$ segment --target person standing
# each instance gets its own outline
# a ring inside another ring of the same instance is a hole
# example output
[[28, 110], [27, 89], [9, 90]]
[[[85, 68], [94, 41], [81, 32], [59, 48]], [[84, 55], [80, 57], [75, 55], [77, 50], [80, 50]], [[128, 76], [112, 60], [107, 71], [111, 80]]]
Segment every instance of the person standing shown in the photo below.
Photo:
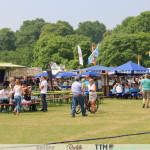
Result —
[[96, 86], [93, 79], [90, 79], [89, 82], [90, 84], [88, 86], [89, 96], [89, 100], [91, 107], [92, 112], [94, 113], [95, 111], [95, 103], [97, 96], [96, 90]]
[[100, 77], [96, 80], [96, 84], [97, 92], [102, 92], [102, 85], [103, 83]]
[[79, 77], [75, 77], [75, 83], [74, 81], [71, 87], [72, 93], [73, 94], [72, 101], [72, 108], [71, 117], [75, 117], [75, 110], [78, 103], [79, 103], [80, 107], [81, 107], [82, 115], [83, 116], [87, 116], [86, 111], [86, 109], [84, 107], [84, 100], [82, 94], [82, 85], [79, 81]]
[[42, 80], [40, 84], [39, 82], [39, 87], [41, 90], [41, 95], [42, 103], [42, 107], [41, 111], [42, 111], [46, 112], [47, 110], [47, 104], [46, 100], [47, 88], [48, 84], [45, 76], [41, 76], [41, 80]]
[[147, 108], [149, 108], [150, 106], [149, 106], [150, 92], [150, 80], [148, 74], [146, 74], [144, 80], [143, 78], [141, 82], [143, 94], [143, 106], [141, 107], [145, 108], [145, 104], [147, 103]]
[[16, 115], [19, 115], [20, 106], [21, 102], [22, 88], [18, 79], [15, 81], [15, 85], [13, 89], [14, 97], [15, 100], [17, 104], [13, 112], [15, 116]]

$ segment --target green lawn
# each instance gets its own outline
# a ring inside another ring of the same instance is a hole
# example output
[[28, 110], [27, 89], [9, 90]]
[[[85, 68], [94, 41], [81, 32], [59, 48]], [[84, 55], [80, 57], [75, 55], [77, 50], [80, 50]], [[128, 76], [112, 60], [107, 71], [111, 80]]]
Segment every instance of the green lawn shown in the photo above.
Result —
[[[150, 109], [146, 108], [144, 109], [140, 106], [142, 106], [142, 100], [126, 100], [108, 99], [104, 99], [103, 105], [102, 103], [97, 113], [93, 114], [87, 112], [88, 116], [83, 118], [80, 113], [78, 116], [77, 114], [75, 118], [70, 118], [70, 105], [66, 104], [62, 106], [57, 106], [49, 107], [48, 112], [25, 112], [20, 114], [20, 116], [16, 116], [12, 114], [2, 113], [0, 115], [0, 144], [38, 144], [65, 141], [79, 140], [86, 139], [97, 138], [114, 136], [127, 134], [131, 134], [143, 132], [150, 132]], [[79, 143], [86, 144], [100, 143], [125, 144], [148, 144], [150, 141], [150, 134], [146, 134], [144, 135], [139, 135], [109, 139], [89, 141], [83, 141]]]

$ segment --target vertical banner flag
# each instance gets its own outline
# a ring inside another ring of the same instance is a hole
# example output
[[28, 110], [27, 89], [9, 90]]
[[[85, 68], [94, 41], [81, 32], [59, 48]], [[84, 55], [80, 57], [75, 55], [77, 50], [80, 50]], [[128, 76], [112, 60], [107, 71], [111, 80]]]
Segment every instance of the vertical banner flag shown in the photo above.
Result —
[[150, 57], [150, 50], [149, 52], [149, 59]]
[[138, 65], [140, 65], [140, 59], [141, 55], [138, 55]]
[[79, 64], [83, 65], [83, 61], [82, 52], [80, 46], [78, 44], [78, 50], [79, 60]]
[[[97, 47], [88, 58], [88, 64], [89, 64], [91, 63], [96, 64], [96, 59], [99, 55], [98, 51], [98, 47]], [[92, 48], [93, 50], [93, 45]]]
[[93, 63], [94, 57], [93, 52], [88, 58], [88, 64]]

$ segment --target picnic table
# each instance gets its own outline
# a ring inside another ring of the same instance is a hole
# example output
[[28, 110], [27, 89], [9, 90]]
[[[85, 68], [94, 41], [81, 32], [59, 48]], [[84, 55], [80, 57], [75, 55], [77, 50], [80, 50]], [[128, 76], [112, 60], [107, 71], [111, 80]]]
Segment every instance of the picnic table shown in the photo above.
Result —
[[[22, 102], [21, 105], [29, 105], [30, 108], [32, 106], [35, 105], [35, 109], [37, 110], [37, 105], [41, 104], [43, 102], [37, 102], [36, 100], [37, 96], [31, 96], [31, 102], [26, 103], [28, 102]], [[11, 110], [9, 108], [11, 105], [13, 110], [13, 108], [16, 104], [14, 100], [14, 103], [10, 104], [9, 103], [7, 104], [2, 102], [6, 100], [9, 101], [9, 97], [0, 97], [0, 106], [8, 106], [8, 111], [9, 113]], [[22, 98], [23, 100], [23, 97]]]
[[[72, 91], [47, 91], [47, 101], [50, 102], [55, 103], [53, 104], [59, 103], [57, 104], [62, 104], [64, 100], [66, 103], [70, 103], [68, 102], [71, 101], [72, 95]], [[33, 95], [40, 96], [40, 91], [33, 91], [31, 94]], [[103, 92], [97, 92], [97, 93], [100, 99], [101, 97], [102, 99]]]
[[4, 100], [9, 100], [9, 98], [7, 97], [0, 97], [0, 102]]
[[[0, 97], [0, 101], [7, 100], [9, 101], [9, 97]], [[38, 96], [31, 96], [31, 100], [35, 100], [37, 97]], [[22, 98], [23, 100], [23, 97]]]
[[[71, 97], [72, 92], [70, 91], [47, 91], [46, 97], [47, 95], [46, 101], [50, 103], [51, 104], [57, 105], [56, 104], [62, 105], [64, 101], [65, 102], [68, 103], [72, 96]], [[39, 98], [41, 94], [40, 91], [34, 91], [31, 93], [33, 96], [38, 96]], [[39, 99], [39, 101], [41, 101], [40, 97]]]
[[140, 89], [125, 89], [125, 92], [135, 93], [140, 92]]
[[[124, 89], [126, 90], [122, 93], [121, 94], [124, 98], [126, 96], [127, 97], [131, 97], [131, 99], [134, 97], [136, 97], [136, 99], [141, 96], [142, 96], [142, 94], [137, 92], [140, 92], [140, 89]], [[114, 93], [117, 91], [114, 89], [110, 89], [111, 92]], [[111, 94], [110, 92], [110, 96], [113, 96], [117, 94]]]

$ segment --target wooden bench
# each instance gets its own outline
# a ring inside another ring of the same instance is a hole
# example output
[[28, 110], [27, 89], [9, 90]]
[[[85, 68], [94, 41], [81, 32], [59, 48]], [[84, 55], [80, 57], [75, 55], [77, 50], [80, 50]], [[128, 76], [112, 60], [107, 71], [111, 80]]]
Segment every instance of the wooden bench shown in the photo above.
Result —
[[64, 94], [55, 94], [53, 95], [47, 95], [46, 100], [48, 103], [49, 101], [51, 105], [52, 104], [56, 105], [57, 104], [62, 105], [63, 103], [67, 103], [67, 105], [72, 97], [72, 95], [66, 94], [68, 95]]
[[[35, 105], [35, 109], [37, 110], [37, 105], [39, 105], [43, 103], [41, 102], [33, 102], [29, 103], [21, 103], [21, 106], [26, 105], [30, 106], [29, 107], [33, 105]], [[7, 109], [8, 113], [12, 111], [11, 109], [10, 111], [10, 106], [16, 106], [16, 103], [12, 103], [14, 104], [0, 104], [0, 106], [8, 106], [8, 111]], [[1, 112], [2, 112], [2, 111], [1, 110]]]

